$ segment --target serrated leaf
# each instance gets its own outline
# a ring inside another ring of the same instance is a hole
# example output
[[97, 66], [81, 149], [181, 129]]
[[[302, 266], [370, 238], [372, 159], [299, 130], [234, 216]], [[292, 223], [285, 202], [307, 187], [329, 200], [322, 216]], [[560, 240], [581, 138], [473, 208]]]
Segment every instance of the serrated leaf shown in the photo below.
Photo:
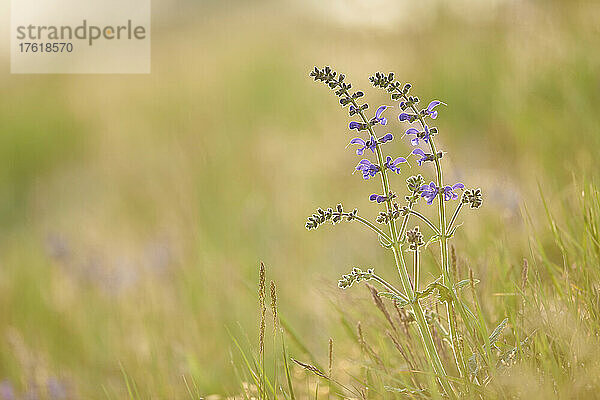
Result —
[[490, 345], [493, 345], [499, 338], [503, 330], [506, 326], [508, 322], [508, 318], [505, 318], [494, 330], [490, 335], [489, 338]]

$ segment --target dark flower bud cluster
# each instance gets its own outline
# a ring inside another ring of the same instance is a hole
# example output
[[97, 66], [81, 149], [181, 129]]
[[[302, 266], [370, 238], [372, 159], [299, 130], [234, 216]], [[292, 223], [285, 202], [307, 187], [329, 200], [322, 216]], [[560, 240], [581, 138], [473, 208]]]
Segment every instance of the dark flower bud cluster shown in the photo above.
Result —
[[335, 209], [329, 208], [326, 211], [321, 208], [317, 209], [317, 212], [307, 218], [307, 221], [305, 226], [308, 230], [315, 229], [327, 221], [331, 220], [332, 223], [335, 224], [339, 222], [344, 218], [348, 221], [351, 221], [355, 219], [358, 213], [357, 208], [350, 212], [344, 212], [342, 204], [338, 204]]
[[477, 188], [478, 189], [473, 189], [465, 190], [460, 201], [464, 204], [470, 204], [470, 208], [477, 209], [482, 205], [483, 201], [481, 189]]
[[408, 204], [409, 207], [411, 207], [415, 205], [418, 201], [421, 196], [420, 197], [419, 193], [413, 193], [413, 194], [405, 196], [405, 200]]
[[341, 279], [338, 282], [338, 287], [342, 289], [348, 288], [354, 284], [359, 282], [363, 280], [369, 280], [373, 278], [374, 274], [374, 269], [369, 269], [364, 272], [360, 269], [355, 267], [349, 274], [343, 275]]
[[[368, 109], [368, 104], [364, 104], [358, 107], [356, 107], [352, 105], [349, 107], [349, 116], [353, 116], [359, 113]], [[358, 91], [352, 95], [352, 99], [355, 99], [363, 96], [363, 92]], [[344, 101], [340, 100], [340, 103], [343, 105], [347, 104], [347, 102], [351, 102], [353, 100], [349, 99], [343, 99]]]
[[420, 197], [420, 188], [425, 184], [425, 180], [421, 174], [409, 177], [406, 181], [407, 187], [410, 194], [404, 197], [407, 203], [409, 208], [415, 205], [418, 201]]
[[[367, 103], [361, 105], [357, 104], [357, 100], [365, 95], [361, 90], [350, 94], [350, 89], [352, 88], [352, 84], [344, 82], [345, 78], [344, 74], [338, 74], [329, 67], [327, 66], [321, 69], [317, 67], [309, 74], [316, 81], [320, 81], [328, 85], [330, 89], [335, 90], [335, 95], [340, 98], [340, 104], [344, 107], [350, 105], [349, 112], [350, 116], [361, 113], [369, 107]], [[350, 129], [356, 129], [360, 131], [368, 129], [368, 124], [358, 122]]]
[[372, 83], [374, 87], [378, 87], [384, 89], [388, 89], [389, 85], [393, 85], [391, 92], [396, 89], [394, 79], [395, 76], [393, 71], [386, 75], [378, 71], [375, 75], [370, 77], [369, 79]]
[[377, 222], [381, 224], [388, 224], [388, 222], [394, 220], [398, 219], [402, 215], [402, 211], [397, 203], [393, 203], [391, 212], [380, 212], [376, 219]]
[[414, 193], [418, 192], [421, 186], [425, 184], [425, 180], [421, 174], [417, 174], [419, 175], [412, 176], [406, 179], [407, 186], [408, 190], [412, 193]]
[[406, 237], [409, 244], [409, 249], [415, 251], [417, 251], [419, 247], [424, 245], [423, 236], [421, 232], [420, 231], [418, 226], [415, 227], [415, 228], [406, 232]]
[[[407, 100], [403, 101], [402, 100], [399, 104], [400, 109], [403, 111], [414, 106], [420, 102], [419, 97], [407, 96]], [[400, 94], [397, 93], [392, 95], [392, 99], [393, 99], [397, 100], [404, 96]]]
[[[393, 78], [396, 76], [391, 72], [386, 75], [378, 71], [375, 75], [369, 78], [373, 86], [378, 88], [385, 89], [390, 93], [393, 100], [400, 100], [403, 96], [407, 96], [412, 86], [411, 84], [407, 83], [402, 87], [401, 83]], [[415, 100], [414, 104], [418, 103], [418, 98], [413, 98], [411, 97], [409, 98]], [[406, 105], [402, 110], [403, 110], [411, 105]]]

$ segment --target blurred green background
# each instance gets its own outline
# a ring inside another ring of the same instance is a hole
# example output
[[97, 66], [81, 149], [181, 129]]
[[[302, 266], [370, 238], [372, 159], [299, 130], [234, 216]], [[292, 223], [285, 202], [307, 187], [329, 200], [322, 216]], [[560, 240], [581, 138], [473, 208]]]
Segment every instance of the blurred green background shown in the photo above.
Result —
[[[456, 236], [457, 251], [482, 278], [481, 291], [503, 292], [505, 283], [495, 264], [518, 265], [528, 253], [528, 228], [521, 214], [541, 215], [540, 189], [553, 207], [576, 193], [574, 182], [598, 179], [600, 80], [600, 3], [593, 1], [372, 1], [294, 1], [270, 2], [154, 1], [151, 75], [9, 75], [9, 60], [5, 57], [0, 78], [0, 308], [0, 381], [23, 394], [56, 379], [70, 398], [118, 398], [126, 392], [122, 369], [136, 382], [143, 398], [183, 398], [186, 392], [182, 376], [191, 376], [204, 393], [236, 393], [238, 383], [231, 364], [232, 342], [226, 330], [256, 338], [258, 311], [256, 285], [259, 259], [267, 265], [267, 277], [277, 282], [281, 314], [316, 357], [325, 356], [330, 335], [342, 346], [345, 340], [336, 309], [352, 304], [336, 287], [337, 278], [354, 266], [373, 266], [392, 275], [394, 267], [370, 234], [351, 224], [307, 233], [304, 222], [317, 206], [327, 207], [340, 201], [372, 218], [379, 211], [367, 201], [379, 184], [351, 174], [358, 158], [346, 145], [351, 137], [347, 116], [331, 92], [307, 77], [313, 66], [331, 65], [366, 94], [371, 107], [392, 103], [384, 93], [370, 88], [368, 77], [377, 71], [394, 71], [400, 80], [413, 83], [413, 92], [425, 102], [437, 98], [447, 103], [436, 123], [441, 132], [436, 142], [446, 153], [447, 179], [483, 188], [486, 203], [477, 217], [467, 214], [462, 218], [470, 227]], [[406, 141], [397, 140], [387, 149], [399, 157], [411, 151]], [[405, 128], [393, 116], [387, 128], [399, 138]], [[392, 184], [400, 191], [403, 177], [394, 177]], [[351, 295], [366, 298], [366, 290]]]

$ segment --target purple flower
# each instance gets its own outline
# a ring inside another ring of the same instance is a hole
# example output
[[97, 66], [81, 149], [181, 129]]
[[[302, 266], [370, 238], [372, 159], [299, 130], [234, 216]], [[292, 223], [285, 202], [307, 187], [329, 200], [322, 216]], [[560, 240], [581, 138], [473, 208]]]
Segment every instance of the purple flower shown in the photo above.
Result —
[[437, 154], [425, 153], [422, 149], [418, 148], [416, 148], [410, 153], [420, 156], [421, 158], [417, 161], [420, 167], [424, 162], [434, 161], [443, 157], [443, 152], [438, 152]]
[[438, 188], [434, 182], [432, 182], [428, 185], [423, 185], [418, 189], [421, 193], [421, 197], [423, 197], [426, 201], [428, 205], [431, 205], [439, 192]]
[[415, 137], [411, 139], [411, 143], [414, 147], [415, 146], [419, 144], [419, 139], [421, 139], [426, 143], [428, 143], [430, 136], [430, 134], [429, 129], [427, 125], [425, 125], [425, 131], [420, 131], [415, 128], [410, 128], [406, 130], [405, 135], [415, 135]]
[[412, 151], [411, 154], [413, 154], [421, 156], [422, 157], [418, 160], [417, 161], [419, 166], [421, 166], [423, 162], [429, 161], [430, 157], [429, 158], [430, 155], [424, 152], [422, 149], [418, 148]]
[[396, 158], [392, 162], [392, 157], [387, 155], [386, 160], [384, 166], [389, 169], [397, 173], [398, 174], [400, 173], [400, 169], [399, 164], [406, 162], [408, 161], [405, 158], [401, 157]]
[[358, 164], [355, 169], [358, 171], [361, 171], [363, 175], [363, 179], [367, 180], [374, 176], [379, 172], [380, 168], [378, 165], [372, 164], [369, 160], [365, 159], [362, 159]]
[[352, 139], [349, 144], [357, 144], [361, 146], [363, 146], [356, 150], [356, 154], [359, 155], [363, 155], [364, 151], [368, 148], [374, 153], [377, 142], [373, 137], [367, 141], [366, 142], [361, 138], [356, 137]]
[[460, 183], [456, 183], [455, 185], [451, 186], [448, 185], [443, 188], [442, 191], [444, 198], [445, 201], [454, 200], [458, 198], [458, 194], [454, 192], [454, 190], [459, 189], [464, 189], [464, 184]]
[[375, 201], [378, 203], [380, 203], [391, 200], [395, 198], [396, 198], [396, 194], [390, 191], [388, 195], [387, 196], [376, 194], [371, 194], [369, 197], [370, 201]]
[[417, 117], [415, 114], [411, 114], [403, 112], [398, 117], [398, 118], [401, 122], [404, 121], [413, 122], [415, 121]]
[[351, 121], [349, 125], [349, 129], [355, 129], [358, 131], [360, 131], [368, 129], [368, 125], [367, 124], [355, 121]]
[[362, 155], [366, 149], [370, 149], [373, 153], [374, 152], [377, 144], [383, 144], [389, 141], [393, 140], [393, 135], [389, 133], [377, 140], [373, 137], [366, 141], [361, 138], [354, 138], [350, 141], [349, 145], [353, 144], [357, 144], [361, 146], [356, 152], [357, 155]]
[[433, 100], [435, 101], [430, 102], [426, 110], [426, 114], [429, 115], [432, 119], [436, 119], [438, 114], [438, 112], [434, 110], [434, 108], [441, 104], [443, 105], [447, 105], [446, 104], [438, 100]]
[[[350, 122], [349, 127], [351, 129], [355, 129], [359, 131], [367, 130], [371, 126], [378, 124], [385, 125], [387, 124], [387, 119], [384, 117], [382, 117], [382, 113], [389, 107], [384, 105], [379, 107], [376, 111], [375, 116], [367, 123], [360, 122], [354, 121]], [[357, 113], [359, 110], [352, 106], [350, 110], [351, 115]]]
[[381, 203], [387, 200], [387, 196], [385, 196], [377, 194], [371, 194], [369, 198], [371, 202], [372, 201], [376, 201], [377, 203]]
[[390, 132], [379, 139], [379, 144], [383, 144], [389, 141], [393, 140], [393, 136]]
[[387, 124], [387, 120], [386, 118], [381, 116], [384, 111], [388, 108], [388, 106], [382, 105], [376, 111], [375, 116], [372, 121], [376, 121], [382, 125], [386, 125]]

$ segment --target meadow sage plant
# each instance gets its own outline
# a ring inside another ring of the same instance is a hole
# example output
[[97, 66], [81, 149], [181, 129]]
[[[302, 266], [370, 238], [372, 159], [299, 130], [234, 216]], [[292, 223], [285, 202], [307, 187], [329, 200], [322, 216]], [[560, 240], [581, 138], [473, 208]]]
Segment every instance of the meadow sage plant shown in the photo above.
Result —
[[[455, 398], [460, 390], [453, 382], [462, 382], [468, 385], [476, 384], [476, 372], [486, 345], [473, 345], [472, 355], [465, 360], [463, 338], [459, 336], [456, 319], [459, 315], [468, 334], [472, 332], [477, 319], [460, 298], [460, 288], [477, 283], [473, 278], [459, 282], [451, 269], [448, 242], [458, 227], [455, 223], [463, 207], [468, 204], [473, 210], [482, 206], [482, 194], [479, 188], [467, 189], [463, 183], [448, 183], [444, 181], [442, 162], [444, 152], [436, 147], [435, 139], [439, 132], [432, 124], [446, 104], [435, 99], [421, 109], [419, 98], [410, 95], [411, 84], [401, 84], [392, 74], [377, 73], [369, 79], [373, 86], [387, 91], [397, 106], [379, 106], [373, 114], [369, 113], [369, 105], [363, 100], [364, 92], [352, 90], [352, 85], [345, 80], [345, 75], [337, 73], [328, 67], [316, 68], [309, 75], [335, 92], [342, 107], [347, 107], [350, 117], [356, 119], [349, 123], [349, 130], [360, 135], [349, 141], [357, 155], [362, 157], [354, 168], [366, 180], [378, 177], [381, 181], [381, 192], [369, 194], [369, 198], [376, 206], [383, 207], [374, 223], [360, 216], [357, 210], [345, 211], [342, 204], [326, 209], [319, 208], [306, 222], [306, 229], [315, 229], [325, 222], [358, 221], [378, 235], [379, 243], [393, 254], [401, 285], [399, 289], [375, 273], [374, 269], [355, 268], [339, 280], [339, 287], [345, 289], [361, 281], [375, 281], [384, 288], [378, 296], [395, 301], [397, 306], [408, 308], [414, 317], [427, 358], [445, 396]], [[445, 304], [448, 327], [447, 335], [460, 379], [450, 379], [442, 362], [420, 300], [433, 294]], [[441, 263], [441, 276], [422, 289], [419, 286], [420, 254], [424, 247], [439, 241]], [[399, 196], [392, 188], [393, 176], [408, 168], [409, 157], [416, 157], [416, 163], [423, 172], [406, 179], [406, 196]], [[427, 207], [437, 207], [439, 219], [434, 222], [415, 209], [421, 199]], [[391, 125], [391, 121], [397, 121], [404, 134], [377, 133], [378, 127]], [[425, 224], [433, 232], [427, 239], [419, 226], [408, 229], [411, 219]], [[413, 268], [410, 274], [405, 257], [411, 253]], [[429, 183], [422, 177], [430, 174], [434, 177]], [[455, 209], [448, 219], [447, 207]], [[408, 153], [406, 157], [398, 156], [397, 151]], [[406, 144], [398, 143], [406, 137]], [[404, 201], [403, 205], [399, 204], [401, 197]], [[489, 339], [486, 347], [489, 354]], [[411, 124], [402, 128], [400, 124]]]

